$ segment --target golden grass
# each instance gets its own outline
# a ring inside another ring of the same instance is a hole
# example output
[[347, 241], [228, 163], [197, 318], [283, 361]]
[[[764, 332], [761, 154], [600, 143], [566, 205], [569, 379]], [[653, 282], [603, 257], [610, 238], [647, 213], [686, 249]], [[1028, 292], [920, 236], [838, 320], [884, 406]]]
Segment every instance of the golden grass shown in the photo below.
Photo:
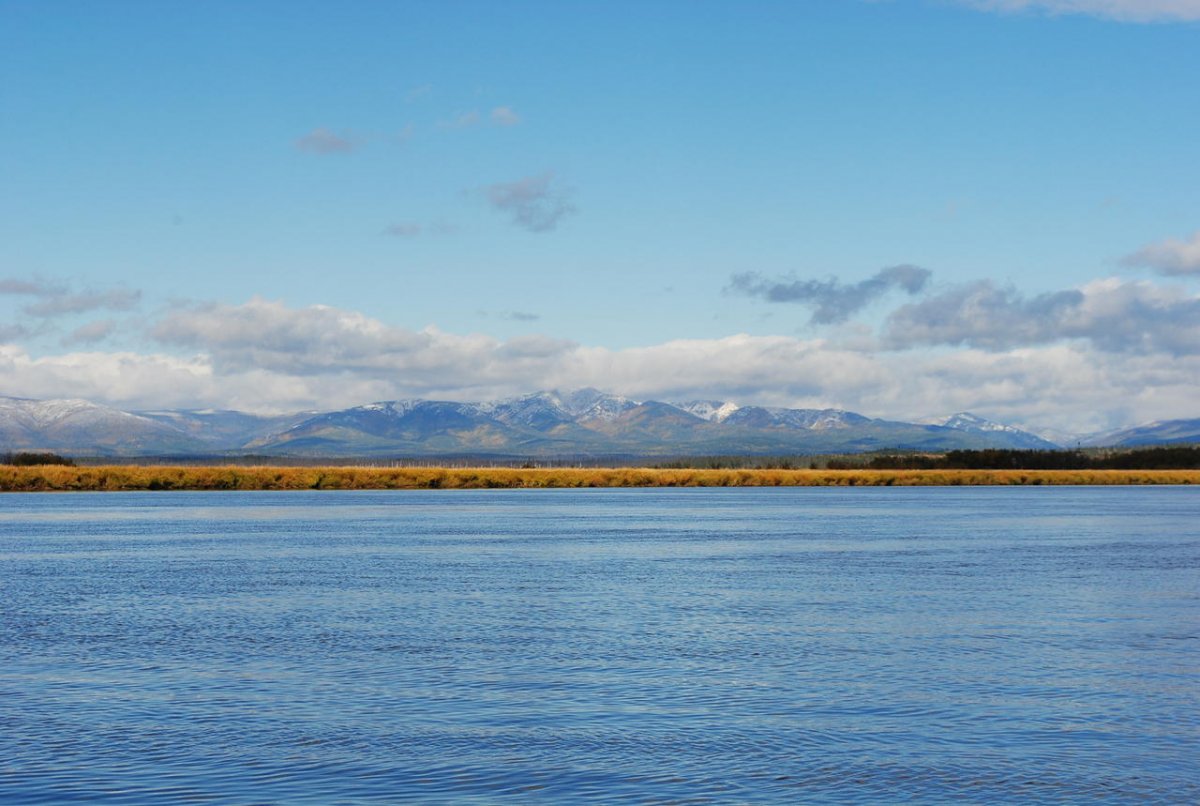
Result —
[[1032, 485], [1093, 485], [1200, 484], [1200, 470], [844, 470], [575, 468], [559, 469], [473, 468], [249, 467], [238, 466], [188, 467], [123, 465], [82, 467], [47, 465], [22, 467], [0, 466], [0, 492], [51, 491], [392, 489], [569, 488], [598, 487], [925, 486]]

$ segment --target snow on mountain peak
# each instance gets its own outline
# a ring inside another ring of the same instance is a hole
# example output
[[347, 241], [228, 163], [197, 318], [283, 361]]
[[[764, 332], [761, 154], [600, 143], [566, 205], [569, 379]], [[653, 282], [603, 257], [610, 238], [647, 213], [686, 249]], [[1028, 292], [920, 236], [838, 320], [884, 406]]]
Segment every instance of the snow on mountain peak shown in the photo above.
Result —
[[389, 414], [393, 416], [400, 417], [410, 412], [423, 401], [419, 399], [404, 399], [389, 401], [379, 401], [352, 408], [351, 411], [368, 412], [379, 412]]
[[712, 422], [722, 422], [741, 408], [736, 403], [721, 401], [690, 401], [685, 403], [674, 404], [678, 408], [702, 419]]
[[614, 420], [626, 411], [640, 404], [622, 396], [616, 396], [604, 395], [597, 399], [589, 406], [579, 414], [581, 420], [588, 421], [598, 420], [603, 421], [609, 421]]
[[1020, 431], [1020, 429], [984, 418], [970, 412], [959, 412], [949, 415], [925, 419], [919, 422], [926, 424], [941, 426], [958, 430], [982, 432], [998, 432], [1015, 433]]

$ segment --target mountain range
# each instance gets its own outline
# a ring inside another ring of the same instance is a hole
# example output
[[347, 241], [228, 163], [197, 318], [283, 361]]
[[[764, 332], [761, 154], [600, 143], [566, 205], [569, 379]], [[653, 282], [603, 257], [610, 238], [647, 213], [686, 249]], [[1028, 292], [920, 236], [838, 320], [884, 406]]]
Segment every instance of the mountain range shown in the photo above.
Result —
[[[971, 448], [1053, 449], [1060, 446], [1027, 431], [964, 412], [914, 423], [876, 419], [840, 409], [795, 409], [739, 405], [715, 399], [679, 402], [637, 401], [587, 388], [570, 392], [540, 392], [481, 404], [418, 399], [379, 402], [336, 411], [267, 416], [224, 410], [173, 410], [123, 411], [83, 400], [36, 400], [0, 397], [0, 451], [47, 450], [78, 456], [227, 456], [248, 455], [312, 457], [626, 457], [843, 453], [890, 449], [932, 451]], [[1144, 445], [1200, 441], [1199, 419], [1164, 422], [1083, 438], [1080, 445]]]

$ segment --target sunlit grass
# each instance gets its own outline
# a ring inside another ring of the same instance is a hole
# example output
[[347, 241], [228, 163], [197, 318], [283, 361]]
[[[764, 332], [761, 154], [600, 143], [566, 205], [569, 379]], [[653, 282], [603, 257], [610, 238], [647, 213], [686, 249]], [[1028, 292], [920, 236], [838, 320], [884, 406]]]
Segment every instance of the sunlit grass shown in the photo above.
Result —
[[267, 490], [309, 490], [651, 487], [867, 486], [1084, 485], [1200, 484], [1200, 470], [855, 470], [572, 468], [421, 468], [188, 466], [184, 467], [123, 465], [80, 467], [44, 466], [0, 466], [0, 491]]

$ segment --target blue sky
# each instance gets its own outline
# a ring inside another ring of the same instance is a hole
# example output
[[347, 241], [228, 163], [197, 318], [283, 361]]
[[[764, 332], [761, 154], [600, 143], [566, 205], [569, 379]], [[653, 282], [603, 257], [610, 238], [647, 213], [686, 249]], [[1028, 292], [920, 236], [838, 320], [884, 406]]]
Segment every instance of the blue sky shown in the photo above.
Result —
[[35, 397], [82, 396], [125, 406], [331, 407], [408, 395], [475, 398], [585, 383], [639, 398], [705, 396], [782, 405], [837, 405], [877, 416], [915, 416], [968, 408], [1024, 424], [1088, 428], [1200, 413], [1192, 403], [1200, 376], [1200, 210], [1200, 0], [613, 2], [0, 2], [0, 393]]

